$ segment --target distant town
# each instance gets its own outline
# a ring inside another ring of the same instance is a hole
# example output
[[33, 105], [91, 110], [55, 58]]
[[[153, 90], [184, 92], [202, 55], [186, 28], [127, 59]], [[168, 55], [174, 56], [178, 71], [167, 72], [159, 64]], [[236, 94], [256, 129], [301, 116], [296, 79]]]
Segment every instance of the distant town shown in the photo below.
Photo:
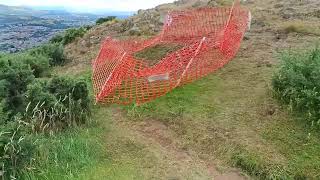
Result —
[[[97, 19], [103, 15], [87, 14], [80, 14], [70, 13], [66, 11], [60, 10], [52, 10], [48, 11], [40, 10], [35, 10], [30, 8], [22, 7], [12, 7], [8, 6], [0, 5], [0, 52], [13, 53], [36, 46], [42, 43], [46, 42], [51, 38], [58, 33], [60, 33], [65, 29], [78, 27], [86, 25], [90, 25], [94, 24]], [[112, 14], [120, 18], [124, 18], [128, 17], [130, 13], [121, 13], [117, 14]]]

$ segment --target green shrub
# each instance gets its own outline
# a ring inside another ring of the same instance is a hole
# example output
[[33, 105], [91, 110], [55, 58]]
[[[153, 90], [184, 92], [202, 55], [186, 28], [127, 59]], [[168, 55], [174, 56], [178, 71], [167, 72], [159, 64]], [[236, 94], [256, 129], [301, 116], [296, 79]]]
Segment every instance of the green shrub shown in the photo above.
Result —
[[96, 25], [99, 25], [109, 21], [111, 21], [117, 18], [115, 17], [117, 16], [107, 16], [109, 17], [100, 18], [96, 21]]
[[4, 61], [8, 61], [11, 63], [22, 63], [22, 64], [30, 66], [30, 68], [33, 72], [33, 73], [36, 78], [41, 77], [42, 77], [48, 74], [49, 70], [49, 63], [48, 58], [40, 54], [31, 55], [27, 53], [22, 53], [18, 54], [9, 54], [2, 57], [0, 57], [1, 60]]
[[64, 45], [66, 45], [72, 42], [77, 38], [79, 37], [83, 37], [86, 34], [87, 30], [86, 28], [82, 27], [81, 28], [77, 28], [76, 30], [76, 28], [68, 29], [65, 31], [64, 36], [62, 43]]
[[[3, 179], [18, 179], [32, 169], [35, 144], [31, 141], [34, 137], [31, 132], [37, 133], [46, 132], [55, 132], [63, 130], [71, 126], [83, 124], [88, 120], [90, 113], [90, 103], [87, 85], [84, 81], [65, 77], [55, 77], [50, 80], [44, 79], [35, 79], [31, 67], [23, 62], [8, 59], [0, 59], [0, 151], [0, 174], [3, 174]], [[23, 127], [19, 122], [24, 122]]]
[[50, 43], [62, 43], [64, 38], [63, 34], [58, 34], [56, 35], [49, 40]]
[[88, 30], [92, 29], [93, 26], [91, 25], [87, 25], [83, 26], [84, 29], [88, 31]]
[[48, 86], [48, 88], [49, 92], [53, 94], [58, 98], [63, 99], [67, 96], [69, 95], [72, 90], [74, 84], [73, 80], [67, 77], [53, 77]]
[[47, 109], [48, 110], [52, 107], [53, 107], [57, 100], [56, 101], [56, 97], [47, 90], [47, 84], [48, 84], [47, 80], [36, 80], [35, 82], [29, 85], [26, 93], [26, 97], [28, 104], [28, 106], [26, 110], [28, 113], [28, 110], [33, 110], [30, 108], [36, 108], [34, 107], [39, 106], [43, 109]]
[[[0, 109], [0, 114], [7, 115], [0, 119], [0, 123], [9, 120], [13, 120], [13, 117], [18, 114], [24, 114], [28, 103], [31, 112], [36, 107], [38, 115], [44, 115], [40, 113], [47, 113], [45, 116], [40, 118], [40, 119], [50, 123], [59, 128], [65, 125], [71, 125], [71, 123], [81, 123], [85, 122], [90, 112], [89, 108], [90, 100], [87, 85], [84, 81], [80, 81], [65, 77], [55, 77], [50, 80], [39, 80], [35, 77], [39, 77], [48, 70], [48, 66], [43, 56], [32, 56], [29, 54], [19, 54], [21, 55], [7, 56], [0, 58], [0, 100], [1, 104]], [[27, 118], [33, 119], [35, 111], [33, 114], [28, 114]], [[53, 123], [59, 121], [59, 125]], [[54, 120], [51, 115], [57, 119], [59, 120]], [[64, 113], [57, 112], [58, 109]]]
[[51, 38], [49, 42], [55, 44], [57, 43], [62, 45], [66, 45], [72, 42], [77, 38], [79, 37], [83, 37], [86, 33], [86, 32], [92, 28], [93, 27], [88, 25], [78, 28], [74, 28], [68, 29], [63, 33], [58, 34]]
[[60, 44], [49, 44], [47, 47], [47, 51], [46, 51], [49, 58], [49, 62], [51, 66], [61, 65], [65, 64], [66, 60], [66, 58], [64, 54], [64, 47]]
[[28, 54], [19, 54], [21, 55], [13, 56], [17, 59], [15, 60], [21, 61], [26, 64], [30, 66], [31, 70], [32, 70], [34, 75], [36, 78], [43, 77], [49, 74], [49, 63], [48, 58], [44, 56], [39, 54], [39, 55], [32, 56]]
[[25, 119], [31, 122], [34, 126], [33, 130], [38, 132], [39, 131], [44, 131], [48, 130], [53, 131], [57, 131], [73, 125], [77, 125], [85, 123], [87, 121], [90, 114], [90, 101], [88, 95], [89, 95], [86, 82], [80, 81], [76, 81], [72, 79], [65, 77], [56, 77], [48, 82], [44, 81], [36, 81], [36, 83], [31, 84], [28, 86], [28, 90], [26, 94], [27, 100], [29, 103], [26, 111], [26, 115]]
[[29, 103], [26, 109], [26, 113], [24, 118], [28, 123], [32, 124], [32, 131], [34, 132], [57, 131], [57, 130], [65, 128], [67, 115], [67, 111], [66, 107], [61, 104], [61, 101], [58, 101], [54, 95], [50, 93], [46, 90], [48, 83], [39, 81], [29, 85], [28, 90], [26, 94], [27, 100]]
[[5, 105], [5, 103], [4, 102], [0, 102], [0, 126], [3, 126], [8, 120], [8, 115], [5, 111], [4, 109]]
[[75, 82], [72, 92], [72, 95], [73, 99], [78, 100], [85, 100], [87, 105], [88, 103], [89, 91], [87, 87], [87, 85], [85, 81], [79, 81]]
[[48, 61], [51, 66], [63, 65], [66, 61], [66, 58], [64, 54], [64, 48], [61, 44], [57, 43], [52, 43], [48, 44], [45, 44], [39, 47], [33, 49], [29, 51], [29, 54], [32, 56], [44, 56], [48, 58]]
[[288, 105], [291, 110], [298, 112], [303, 113], [306, 117], [312, 124], [317, 123], [319, 126], [320, 120], [320, 110], [319, 112], [320, 104], [320, 48], [316, 48], [310, 51], [301, 53], [302, 52], [291, 52], [282, 54], [281, 58], [282, 64], [280, 68], [273, 77], [272, 84], [275, 94], [281, 101]]
[[90, 104], [89, 91], [87, 85], [87, 84], [84, 80], [80, 79], [73, 79], [66, 77], [55, 77], [53, 78], [52, 78], [48, 85], [49, 92], [53, 94], [54, 94], [57, 99], [65, 99], [66, 97], [70, 100], [66, 101], [63, 101], [64, 105], [67, 106], [71, 107], [75, 111], [72, 113], [79, 113], [79, 117], [78, 115], [72, 115], [74, 119], [77, 119], [82, 121], [86, 119], [81, 115], [87, 116], [90, 112]]
[[25, 105], [25, 99], [24, 94], [27, 89], [28, 84], [30, 84], [35, 79], [33, 72], [30, 68], [30, 66], [20, 61], [11, 60], [9, 59], [1, 58], [0, 61], [0, 99], [4, 104], [4, 111], [8, 113], [10, 117], [11, 117], [19, 112], [23, 112]]

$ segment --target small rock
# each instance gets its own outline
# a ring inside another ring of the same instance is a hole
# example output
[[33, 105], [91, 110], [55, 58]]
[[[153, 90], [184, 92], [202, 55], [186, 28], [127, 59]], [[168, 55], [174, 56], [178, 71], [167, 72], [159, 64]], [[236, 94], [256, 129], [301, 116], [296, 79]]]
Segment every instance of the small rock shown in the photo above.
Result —
[[243, 39], [246, 40], [250, 40], [250, 38], [247, 33], [246, 33]]
[[269, 62], [267, 63], [266, 64], [267, 67], [272, 67], [272, 63]]
[[276, 110], [276, 108], [272, 106], [268, 106], [265, 112], [267, 116], [271, 116], [275, 114]]
[[128, 31], [130, 35], [134, 36], [132, 35], [139, 35], [137, 36], [141, 35], [141, 31], [139, 27], [135, 26], [133, 27]]
[[84, 40], [83, 40], [80, 42], [82, 46], [85, 46], [86, 45], [86, 41]]
[[274, 8], [278, 9], [279, 8], [281, 8], [285, 6], [282, 4], [275, 4], [274, 7]]
[[218, 5], [218, 3], [214, 0], [210, 0], [207, 5], [213, 7], [217, 7]]

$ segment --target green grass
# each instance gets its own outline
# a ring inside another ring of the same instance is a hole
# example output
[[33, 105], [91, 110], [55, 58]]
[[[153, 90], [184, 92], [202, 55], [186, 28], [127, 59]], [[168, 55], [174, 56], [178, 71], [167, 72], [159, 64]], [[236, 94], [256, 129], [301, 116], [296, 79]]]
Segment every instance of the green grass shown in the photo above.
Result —
[[[210, 162], [215, 162], [218, 166], [223, 168], [231, 166], [238, 167], [248, 174], [257, 179], [319, 179], [320, 165], [320, 142], [319, 133], [312, 129], [298, 116], [291, 114], [273, 98], [270, 86], [272, 75], [275, 69], [271, 66], [257, 67], [256, 63], [248, 63], [249, 59], [236, 59], [223, 68], [207, 77], [185, 86], [176, 89], [166, 95], [151, 102], [138, 106], [134, 104], [127, 106], [115, 106], [121, 109], [124, 116], [122, 120], [131, 125], [152, 120], [159, 121], [164, 124], [177, 135], [177, 140], [181, 149], [192, 150], [201, 158]], [[156, 154], [137, 141], [130, 137], [126, 129], [121, 129], [115, 125], [113, 106], [101, 106], [94, 114], [94, 119], [103, 124], [104, 129], [92, 137], [99, 137], [97, 142], [102, 144], [104, 155], [97, 158], [97, 162], [85, 168], [76, 176], [70, 178], [83, 179], [150, 179], [150, 177], [158, 177], [166, 173], [166, 167]], [[89, 73], [86, 73], [86, 78], [89, 79]]]
[[243, 150], [239, 150], [239, 152], [234, 154], [232, 158], [232, 162], [233, 162], [235, 166], [240, 168], [244, 171], [248, 173], [252, 177], [258, 179], [294, 179], [298, 178], [305, 177], [302, 173], [302, 175], [297, 172], [292, 172], [288, 171], [288, 168], [282, 164], [278, 164], [273, 162], [268, 162], [268, 160], [262, 158], [254, 152], [249, 152], [245, 150], [241, 149]]
[[207, 77], [196, 82], [176, 89], [165, 96], [159, 98], [152, 102], [138, 106], [134, 105], [121, 108], [126, 112], [128, 118], [132, 121], [140, 121], [157, 120], [164, 123], [178, 135], [184, 149], [191, 149], [197, 152], [203, 159], [221, 162], [222, 167], [233, 165], [240, 168], [249, 174], [260, 179], [290, 179], [319, 178], [320, 164], [320, 143], [319, 134], [311, 129], [304, 123], [288, 113], [272, 98], [272, 94], [268, 87], [271, 81], [272, 67], [262, 67], [258, 72], [255, 65], [235, 60], [219, 71]]
[[[97, 107], [94, 111], [96, 121], [89, 124], [85, 127], [80, 127], [58, 134], [51, 136], [40, 135], [35, 137], [35, 142], [38, 146], [36, 155], [29, 171], [26, 171], [22, 179], [46, 179], [50, 180], [73, 179], [108, 179], [112, 180], [117, 179], [139, 179], [143, 177], [138, 165], [139, 165], [139, 152], [141, 157], [144, 155], [139, 146], [134, 143], [120, 137], [120, 135], [113, 132], [111, 125], [110, 117], [106, 116], [105, 114], [104, 108]], [[134, 156], [137, 158], [130, 158]]]
[[168, 54], [181, 48], [183, 47], [176, 44], [160, 44], [149, 48], [147, 48], [135, 54], [135, 58], [142, 59], [146, 61], [149, 65], [154, 65], [157, 63]]
[[104, 159], [103, 148], [99, 141], [98, 135], [101, 133], [101, 129], [95, 128], [93, 133], [93, 129], [88, 129], [87, 131], [82, 129], [73, 130], [56, 135], [48, 137], [42, 136], [38, 137], [36, 143], [39, 144], [37, 151], [37, 154], [35, 158], [34, 172], [27, 175], [32, 179], [70, 179], [75, 178], [85, 169], [89, 167], [95, 166], [99, 163], [100, 159]]
[[[121, 108], [124, 115], [123, 119], [129, 126], [137, 123], [151, 121], [160, 121], [176, 134], [181, 149], [192, 150], [202, 159], [213, 162], [222, 167], [235, 166], [257, 179], [319, 179], [320, 165], [320, 142], [319, 133], [310, 128], [300, 117], [290, 113], [273, 98], [270, 88], [271, 76], [275, 69], [271, 66], [256, 66], [261, 59], [261, 54], [254, 54], [249, 58], [237, 58], [226, 66], [209, 76], [193, 83], [176, 89], [168, 94], [149, 103], [138, 106], [134, 104], [127, 106], [115, 106]], [[148, 179], [162, 174], [161, 160], [147, 150], [145, 146], [128, 137], [130, 134], [116, 126], [111, 116], [113, 107], [102, 106], [95, 114], [95, 119], [100, 122], [105, 122], [108, 130], [102, 136], [106, 156], [105, 160], [87, 168], [79, 175], [79, 179]], [[165, 54], [155, 55], [151, 52], [143, 52], [140, 57], [144, 59], [160, 59]]]

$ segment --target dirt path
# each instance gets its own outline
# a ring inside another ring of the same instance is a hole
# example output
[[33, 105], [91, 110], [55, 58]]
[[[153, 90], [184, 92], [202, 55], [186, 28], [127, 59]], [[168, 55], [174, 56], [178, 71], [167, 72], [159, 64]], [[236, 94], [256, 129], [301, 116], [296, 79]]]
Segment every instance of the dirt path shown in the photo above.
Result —
[[144, 146], [146, 151], [152, 153], [156, 158], [160, 165], [157, 167], [152, 167], [155, 174], [147, 174], [147, 179], [201, 179], [230, 180], [242, 180], [249, 179], [246, 175], [242, 174], [239, 170], [230, 168], [222, 171], [213, 163], [200, 158], [195, 153], [188, 149], [182, 149], [180, 143], [174, 132], [169, 129], [166, 125], [158, 121], [152, 120], [140, 122], [128, 122], [119, 109], [113, 109], [113, 119], [118, 129], [121, 129], [126, 132], [125, 136], [131, 140]]

